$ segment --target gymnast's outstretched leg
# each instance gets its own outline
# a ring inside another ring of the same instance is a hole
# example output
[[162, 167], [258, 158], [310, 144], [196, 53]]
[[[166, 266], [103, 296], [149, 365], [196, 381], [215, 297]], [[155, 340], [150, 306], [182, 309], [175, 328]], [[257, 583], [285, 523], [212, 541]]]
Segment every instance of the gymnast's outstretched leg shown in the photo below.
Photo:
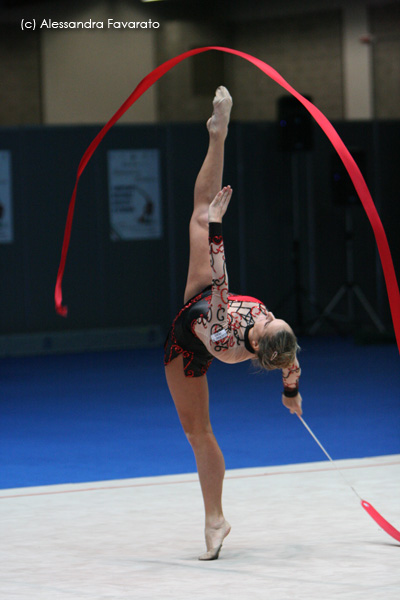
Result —
[[[224, 518], [221, 499], [225, 467], [224, 458], [213, 433], [209, 416], [209, 395], [206, 375], [191, 378], [185, 377], [182, 356], [178, 356], [166, 366], [166, 377], [182, 426], [194, 452], [203, 496], [205, 511], [205, 533], [207, 552], [198, 558], [202, 560], [217, 559], [224, 539], [230, 531], [230, 525]], [[227, 89], [220, 87], [217, 91], [213, 103], [213, 114], [207, 123], [209, 134], [209, 145], [207, 154], [196, 181], [194, 195], [194, 206], [190, 226], [190, 254], [188, 275], [184, 298], [185, 302], [211, 284], [212, 280], [210, 262], [208, 236], [208, 206], [221, 188], [224, 157], [224, 147], [232, 101]]]
[[212, 277], [210, 263], [208, 235], [208, 207], [216, 195], [221, 190], [224, 161], [224, 147], [232, 104], [232, 100], [227, 89], [221, 86], [217, 90], [213, 102], [213, 114], [207, 122], [207, 126], [209, 133], [209, 144], [206, 156], [196, 180], [194, 192], [194, 206], [189, 228], [190, 238], [190, 253], [188, 274], [184, 298], [184, 303], [212, 283]]

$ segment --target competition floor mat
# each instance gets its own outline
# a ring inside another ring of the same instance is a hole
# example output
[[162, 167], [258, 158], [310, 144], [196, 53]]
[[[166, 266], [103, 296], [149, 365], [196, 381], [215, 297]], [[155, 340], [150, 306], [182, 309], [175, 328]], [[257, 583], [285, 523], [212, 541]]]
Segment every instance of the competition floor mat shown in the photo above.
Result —
[[[328, 461], [231, 470], [226, 475], [224, 494], [225, 515], [233, 526], [217, 561], [203, 563], [196, 558], [204, 551], [202, 524], [203, 508], [196, 473], [143, 478], [0, 490], [0, 503], [2, 540], [0, 567], [0, 599], [58, 600], [147, 599], [220, 599], [328, 600], [397, 600], [400, 581], [399, 559], [400, 545], [386, 535], [363, 510], [349, 489]], [[400, 454], [336, 461], [350, 483], [390, 521], [399, 526]]]

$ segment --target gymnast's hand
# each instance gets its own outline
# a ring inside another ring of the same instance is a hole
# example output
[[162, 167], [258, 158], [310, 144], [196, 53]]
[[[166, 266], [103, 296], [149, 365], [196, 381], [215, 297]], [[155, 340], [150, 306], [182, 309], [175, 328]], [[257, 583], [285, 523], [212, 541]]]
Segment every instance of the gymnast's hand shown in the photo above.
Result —
[[225, 186], [215, 197], [209, 206], [208, 215], [208, 222], [217, 222], [222, 223], [222, 219], [228, 207], [232, 194], [232, 190], [230, 186]]
[[289, 409], [291, 414], [296, 414], [300, 416], [303, 414], [302, 411], [301, 404], [302, 406], [302, 398], [299, 392], [295, 397], [291, 398], [287, 397], [286, 396], [282, 394], [282, 403], [283, 403], [285, 407]]

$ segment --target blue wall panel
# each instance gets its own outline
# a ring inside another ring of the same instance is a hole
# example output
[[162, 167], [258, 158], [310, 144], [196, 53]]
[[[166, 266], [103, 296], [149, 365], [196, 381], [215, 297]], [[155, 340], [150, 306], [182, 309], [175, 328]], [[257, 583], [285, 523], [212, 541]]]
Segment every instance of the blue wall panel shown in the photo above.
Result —
[[[65, 303], [69, 306], [69, 318], [63, 319], [55, 314], [53, 295], [68, 205], [80, 159], [101, 126], [5, 128], [0, 130], [0, 149], [11, 150], [15, 239], [13, 244], [0, 244], [0, 334], [60, 331], [157, 325], [166, 331], [171, 318], [181, 304], [188, 262], [188, 225], [192, 208], [194, 182], [205, 155], [208, 141], [204, 124], [170, 124], [165, 125], [117, 126], [107, 135], [89, 163], [79, 183], [75, 217], [63, 286]], [[223, 184], [230, 183], [234, 189], [233, 201], [224, 223], [226, 249], [231, 289], [259, 297], [273, 310], [295, 324], [298, 317], [293, 288], [295, 282], [293, 194], [298, 205], [300, 280], [307, 293], [314, 272], [315, 306], [303, 299], [303, 319], [310, 322], [345, 280], [345, 210], [333, 203], [330, 171], [332, 148], [321, 132], [315, 129], [315, 148], [312, 152], [293, 154], [278, 150], [276, 123], [232, 123], [227, 141]], [[113, 149], [138, 149], [159, 148], [161, 160], [162, 234], [161, 239], [111, 242], [109, 229], [107, 151]], [[400, 265], [400, 247], [398, 243], [400, 122], [385, 123], [337, 123], [338, 130], [347, 146], [364, 149], [366, 156], [366, 178], [387, 230], [396, 268]], [[357, 279], [366, 295], [390, 329], [390, 316], [383, 280], [376, 268], [376, 250], [372, 230], [362, 209], [356, 206], [352, 211], [355, 224], [355, 262]], [[372, 325], [360, 309], [357, 314], [358, 323]], [[315, 246], [310, 249], [310, 236], [314, 236]]]

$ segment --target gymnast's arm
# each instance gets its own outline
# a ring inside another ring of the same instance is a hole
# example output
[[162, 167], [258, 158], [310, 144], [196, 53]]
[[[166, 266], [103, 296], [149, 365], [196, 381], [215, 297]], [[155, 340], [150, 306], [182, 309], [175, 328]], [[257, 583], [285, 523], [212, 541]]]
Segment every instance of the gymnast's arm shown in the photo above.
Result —
[[300, 366], [297, 357], [294, 362], [289, 368], [282, 369], [282, 376], [284, 388], [282, 396], [282, 401], [285, 407], [289, 409], [291, 414], [295, 414], [302, 415], [302, 398], [299, 392], [299, 380], [301, 372]]
[[210, 316], [209, 324], [211, 341], [215, 343], [220, 341], [227, 337], [227, 332], [224, 330], [227, 325], [228, 311], [228, 277], [226, 267], [222, 234], [222, 219], [228, 207], [232, 194], [232, 189], [228, 186], [222, 189], [216, 196], [210, 205], [208, 213], [209, 229], [210, 255], [210, 260], [212, 272], [212, 293], [209, 312]]

